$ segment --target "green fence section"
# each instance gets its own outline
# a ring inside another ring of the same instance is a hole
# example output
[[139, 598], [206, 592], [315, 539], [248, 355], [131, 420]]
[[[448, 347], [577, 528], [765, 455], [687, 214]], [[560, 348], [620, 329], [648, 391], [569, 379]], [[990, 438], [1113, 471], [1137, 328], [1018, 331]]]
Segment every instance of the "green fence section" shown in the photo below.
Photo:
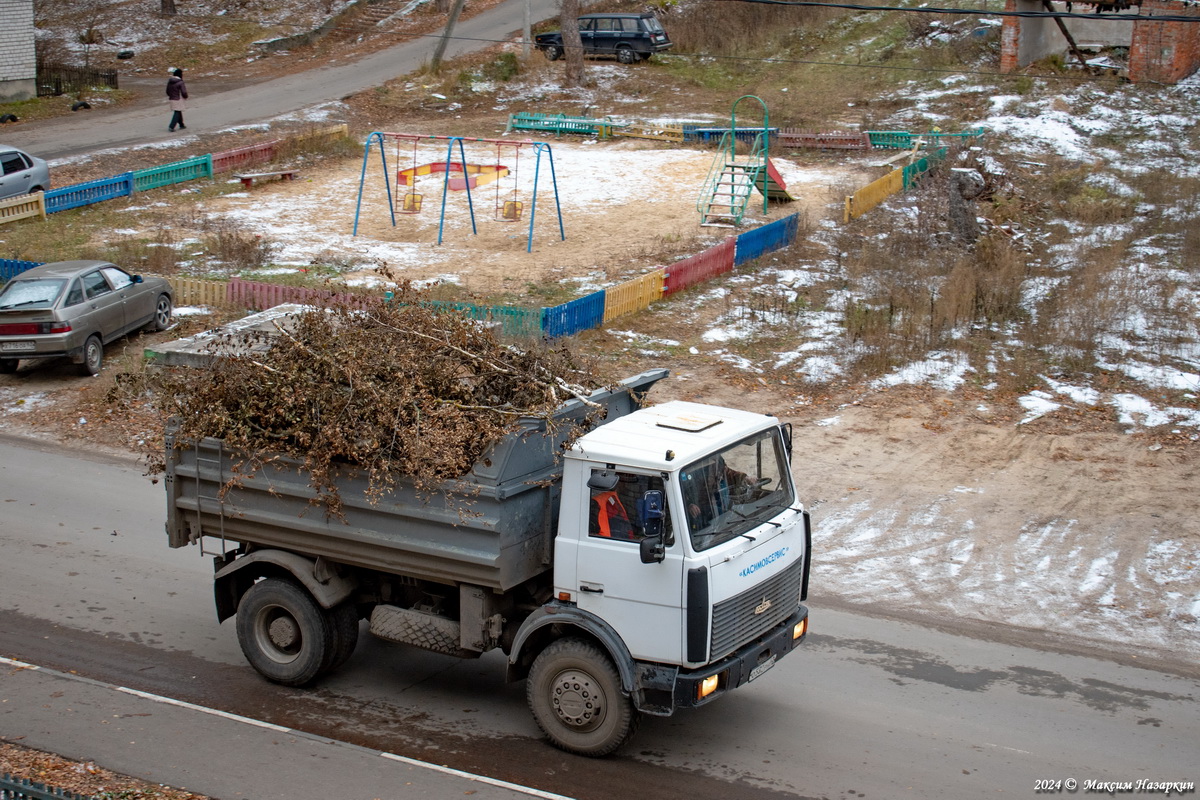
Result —
[[920, 142], [935, 145], [944, 143], [948, 140], [963, 140], [981, 137], [985, 131], [982, 127], [959, 133], [944, 133], [937, 131], [922, 133], [915, 133], [900, 131], [868, 131], [867, 134], [871, 147], [881, 149], [912, 149]]
[[134, 190], [139, 192], [200, 178], [211, 178], [213, 174], [211, 153], [185, 160], [147, 169], [134, 171]]
[[903, 189], [907, 190], [912, 187], [921, 176], [936, 164], [944, 160], [948, 152], [948, 148], [943, 147], [908, 165], [903, 168]]
[[431, 301], [430, 305], [435, 308], [462, 314], [472, 319], [496, 326], [502, 335], [509, 337], [535, 337], [541, 335], [543, 312], [541, 308], [531, 308], [508, 306], [482, 306], [463, 302]]
[[613, 136], [615, 130], [625, 127], [625, 123], [616, 123], [606, 116], [603, 120], [557, 114], [517, 112], [510, 115], [506, 132], [525, 131], [551, 132], [558, 136], [565, 133], [572, 134], [593, 135], [604, 139]]

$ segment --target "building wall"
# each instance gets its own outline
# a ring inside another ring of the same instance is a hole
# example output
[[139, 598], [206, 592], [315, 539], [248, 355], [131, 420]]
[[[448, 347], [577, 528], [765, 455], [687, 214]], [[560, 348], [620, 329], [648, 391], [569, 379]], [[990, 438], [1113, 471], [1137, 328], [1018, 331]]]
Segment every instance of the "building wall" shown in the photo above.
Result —
[[[1053, 54], [1069, 52], [1069, 46], [1054, 19], [1005, 17], [1003, 21], [1001, 64], [1001, 72], [1011, 72]], [[1136, 8], [1117, 14], [1107, 13], [1087, 19], [1066, 19], [1062, 21], [1079, 46], [1131, 46], [1136, 23], [1112, 20], [1116, 16], [1139, 13]], [[1038, 12], [1047, 10], [1039, 0], [1006, 0], [1006, 11]], [[1093, 7], [1077, 2], [1070, 10], [1085, 13]], [[1065, 2], [1052, 3], [1055, 11], [1067, 11]]]
[[[1184, 22], [1125, 22], [1112, 20], [1117, 15], [1182, 15], [1200, 17], [1200, 8], [1188, 0], [1142, 0], [1142, 5], [1117, 14], [1106, 13], [1087, 20], [1071, 19], [1063, 21], [1079, 46], [1125, 46], [1130, 48], [1128, 76], [1132, 82], [1147, 81], [1174, 83], [1200, 69], [1200, 24]], [[1005, 17], [1001, 37], [1001, 72], [1012, 72], [1050, 55], [1068, 52], [1068, 44], [1053, 19]], [[1045, 8], [1039, 0], [1006, 0], [1006, 11], [1041, 11]], [[1090, 9], [1094, 6], [1078, 2], [1072, 10]], [[1067, 10], [1064, 2], [1053, 3], [1055, 10]]]
[[[1172, 84], [1190, 75], [1200, 67], [1200, 24], [1179, 21], [1158, 23], [1145, 21], [1136, 23], [1129, 65], [1129, 79], [1134, 82], [1158, 82]], [[1200, 17], [1200, 9], [1192, 3], [1175, 0], [1143, 0], [1142, 14], [1152, 16], [1166, 14]]]
[[34, 0], [0, 0], [0, 56], [0, 103], [36, 97], [36, 58], [34, 24]]

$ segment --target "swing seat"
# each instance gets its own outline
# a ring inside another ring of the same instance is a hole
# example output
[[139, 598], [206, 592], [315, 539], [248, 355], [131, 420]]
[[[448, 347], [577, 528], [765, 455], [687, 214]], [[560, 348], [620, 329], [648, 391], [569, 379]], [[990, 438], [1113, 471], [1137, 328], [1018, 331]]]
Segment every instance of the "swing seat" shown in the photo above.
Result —
[[504, 202], [502, 210], [502, 219], [508, 221], [517, 221], [521, 219], [523, 208], [523, 202], [510, 200]]
[[416, 193], [408, 193], [402, 196], [402, 203], [399, 213], [415, 214], [420, 212], [422, 203], [423, 195]]

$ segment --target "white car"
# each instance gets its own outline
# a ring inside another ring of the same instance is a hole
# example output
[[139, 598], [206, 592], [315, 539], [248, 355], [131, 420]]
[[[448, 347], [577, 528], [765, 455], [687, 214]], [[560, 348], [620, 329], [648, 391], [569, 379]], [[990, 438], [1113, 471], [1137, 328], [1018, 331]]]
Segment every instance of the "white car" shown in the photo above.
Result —
[[49, 168], [47, 162], [16, 148], [0, 145], [0, 200], [36, 192], [49, 190], [51, 186]]

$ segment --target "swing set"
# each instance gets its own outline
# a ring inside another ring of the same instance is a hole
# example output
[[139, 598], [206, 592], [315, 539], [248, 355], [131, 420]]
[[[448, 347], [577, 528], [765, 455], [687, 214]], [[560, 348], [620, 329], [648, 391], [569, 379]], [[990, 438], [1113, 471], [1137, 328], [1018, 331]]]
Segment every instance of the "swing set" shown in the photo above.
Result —
[[[367, 169], [373, 143], [378, 143], [392, 225], [396, 227], [396, 213], [412, 215], [421, 213], [424, 197], [417, 191], [417, 177], [442, 174], [442, 197], [437, 244], [442, 244], [449, 191], [465, 191], [473, 234], [478, 234], [472, 190], [494, 184], [494, 219], [504, 222], [519, 222], [524, 212], [524, 201], [520, 199], [519, 168], [522, 147], [532, 147], [535, 155], [533, 185], [530, 207], [527, 252], [531, 252], [537, 206], [537, 194], [543, 155], [547, 158], [561, 239], [566, 240], [551, 149], [548, 144], [529, 140], [473, 139], [437, 135], [373, 132], [366, 139], [356, 210], [353, 235], [357, 235]], [[495, 162], [484, 164], [467, 162], [463, 142], [495, 146]], [[421, 163], [419, 144], [428, 141], [447, 141], [445, 160]], [[397, 167], [394, 189], [386, 157], [386, 139], [395, 141], [395, 163]], [[511, 148], [511, 169], [502, 163], [504, 148]], [[402, 162], [410, 165], [400, 169]], [[458, 158], [454, 158], [456, 145]]]

